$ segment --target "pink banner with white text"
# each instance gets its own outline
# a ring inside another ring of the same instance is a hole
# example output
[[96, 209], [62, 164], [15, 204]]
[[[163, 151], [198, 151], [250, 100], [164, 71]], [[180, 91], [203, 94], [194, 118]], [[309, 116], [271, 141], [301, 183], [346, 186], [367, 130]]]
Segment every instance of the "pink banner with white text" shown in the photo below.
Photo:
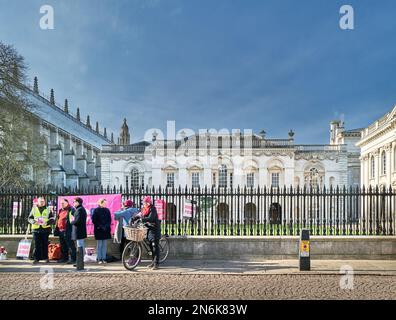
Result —
[[111, 233], [113, 236], [116, 224], [114, 217], [114, 213], [121, 209], [121, 194], [104, 194], [100, 195], [94, 195], [72, 196], [62, 196], [58, 197], [58, 211], [61, 207], [61, 199], [67, 199], [72, 206], [74, 198], [79, 197], [83, 199], [83, 206], [87, 212], [87, 235], [94, 235], [94, 227], [91, 220], [91, 217], [94, 209], [98, 207], [98, 201], [103, 198], [106, 199], [106, 207], [110, 210], [111, 214]]

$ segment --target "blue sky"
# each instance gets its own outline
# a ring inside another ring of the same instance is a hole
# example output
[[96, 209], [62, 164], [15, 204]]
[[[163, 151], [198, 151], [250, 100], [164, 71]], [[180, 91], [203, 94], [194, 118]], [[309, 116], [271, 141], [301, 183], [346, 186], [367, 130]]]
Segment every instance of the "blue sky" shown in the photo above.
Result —
[[[269, 138], [284, 138], [290, 129], [294, 130], [296, 143], [328, 143], [329, 121], [342, 117], [348, 129], [363, 127], [380, 117], [396, 104], [396, 41], [396, 3], [392, 1], [377, 1], [279, 0], [275, 1], [231, 0], [100, 0], [56, 0], [0, 0], [0, 40], [13, 45], [27, 60], [31, 79], [37, 74], [41, 91], [47, 92], [54, 87], [56, 100], [62, 103], [66, 97], [73, 112], [79, 106], [84, 120], [89, 113], [92, 123], [99, 121], [117, 136], [124, 117], [128, 119], [133, 142], [140, 140], [148, 128], [166, 129], [166, 120], [176, 120], [176, 130], [183, 128], [251, 129], [255, 132], [265, 129]], [[351, 4], [355, 11], [355, 31], [344, 31], [339, 28], [339, 10], [342, 4]], [[55, 30], [44, 30], [39, 29], [40, 5], [51, 4], [55, 11]]]

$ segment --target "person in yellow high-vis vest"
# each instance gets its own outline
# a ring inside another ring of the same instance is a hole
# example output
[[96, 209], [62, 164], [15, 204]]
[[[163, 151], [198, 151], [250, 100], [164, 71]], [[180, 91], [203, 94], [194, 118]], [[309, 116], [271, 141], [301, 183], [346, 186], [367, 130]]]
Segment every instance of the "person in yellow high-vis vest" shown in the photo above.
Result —
[[34, 259], [33, 264], [37, 263], [41, 260], [45, 260], [45, 262], [49, 263], [48, 254], [48, 239], [50, 234], [52, 230], [51, 225], [55, 224], [55, 218], [53, 213], [47, 208], [45, 199], [41, 196], [37, 201], [37, 206], [33, 207], [28, 218], [28, 221], [31, 225], [35, 247], [34, 254]]

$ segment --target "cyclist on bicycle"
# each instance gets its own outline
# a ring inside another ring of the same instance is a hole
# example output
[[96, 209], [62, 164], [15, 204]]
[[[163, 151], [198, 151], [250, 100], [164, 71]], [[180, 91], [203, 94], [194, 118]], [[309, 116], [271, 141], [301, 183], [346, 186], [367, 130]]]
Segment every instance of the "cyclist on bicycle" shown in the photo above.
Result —
[[161, 222], [158, 218], [157, 211], [150, 196], [146, 196], [143, 200], [143, 207], [140, 213], [132, 218], [132, 221], [136, 221], [140, 218], [145, 225], [148, 229], [147, 234], [147, 239], [150, 245], [150, 249], [152, 253], [152, 263], [147, 267], [155, 270], [159, 268], [160, 250], [159, 245], [159, 241], [161, 237]]

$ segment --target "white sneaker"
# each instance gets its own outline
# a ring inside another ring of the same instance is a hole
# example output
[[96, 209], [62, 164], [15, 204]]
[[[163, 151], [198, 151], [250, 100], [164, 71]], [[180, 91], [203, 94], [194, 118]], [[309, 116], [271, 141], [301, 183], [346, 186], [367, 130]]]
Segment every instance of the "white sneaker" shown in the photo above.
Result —
[[103, 261], [99, 261], [98, 264], [103, 264]]

